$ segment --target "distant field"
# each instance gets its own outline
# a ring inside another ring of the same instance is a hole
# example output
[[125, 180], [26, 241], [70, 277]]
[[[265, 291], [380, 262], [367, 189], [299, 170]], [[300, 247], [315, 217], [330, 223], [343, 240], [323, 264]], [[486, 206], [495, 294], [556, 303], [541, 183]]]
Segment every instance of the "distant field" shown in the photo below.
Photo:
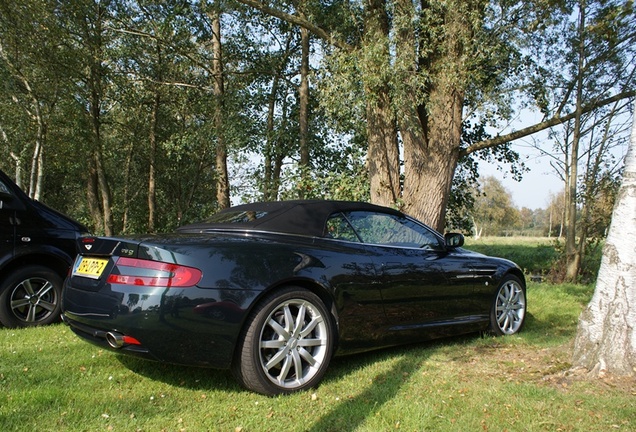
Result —
[[[564, 245], [564, 239], [541, 237], [483, 237], [477, 240], [467, 237], [465, 248], [471, 250], [489, 255], [501, 257], [514, 261], [521, 267], [526, 275], [543, 279], [550, 278], [552, 272], [561, 270], [562, 264], [558, 262]], [[588, 255], [584, 257], [581, 275], [581, 280], [587, 283], [594, 282], [599, 269], [602, 252], [602, 244], [588, 246]]]

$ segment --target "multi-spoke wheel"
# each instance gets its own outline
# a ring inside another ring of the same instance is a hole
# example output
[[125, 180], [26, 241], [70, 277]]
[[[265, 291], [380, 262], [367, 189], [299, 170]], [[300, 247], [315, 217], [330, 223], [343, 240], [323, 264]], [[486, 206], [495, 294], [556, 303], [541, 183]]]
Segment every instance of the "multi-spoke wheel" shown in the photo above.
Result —
[[238, 379], [249, 389], [268, 395], [294, 392], [315, 386], [322, 379], [331, 358], [333, 341], [333, 327], [329, 313], [320, 298], [309, 291], [293, 287], [288, 287], [265, 298], [251, 315], [239, 346], [238, 354], [233, 366], [233, 370]]
[[55, 272], [46, 267], [40, 266], [26, 266], [13, 273], [2, 282], [0, 288], [0, 322], [7, 327], [23, 327], [50, 324], [60, 319], [62, 280]]
[[490, 328], [493, 333], [497, 335], [511, 335], [520, 331], [524, 323], [526, 310], [526, 302], [525, 287], [521, 280], [515, 276], [509, 275], [504, 278], [497, 291], [493, 304], [491, 312], [491, 324]]

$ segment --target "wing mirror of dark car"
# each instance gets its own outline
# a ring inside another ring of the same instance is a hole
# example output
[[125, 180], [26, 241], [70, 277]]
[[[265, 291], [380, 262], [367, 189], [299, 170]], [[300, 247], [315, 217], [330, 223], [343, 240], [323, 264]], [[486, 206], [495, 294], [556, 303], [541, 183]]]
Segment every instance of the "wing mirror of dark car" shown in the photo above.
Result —
[[446, 233], [444, 237], [445, 239], [445, 244], [447, 248], [456, 248], [460, 247], [464, 245], [464, 236], [460, 233]]

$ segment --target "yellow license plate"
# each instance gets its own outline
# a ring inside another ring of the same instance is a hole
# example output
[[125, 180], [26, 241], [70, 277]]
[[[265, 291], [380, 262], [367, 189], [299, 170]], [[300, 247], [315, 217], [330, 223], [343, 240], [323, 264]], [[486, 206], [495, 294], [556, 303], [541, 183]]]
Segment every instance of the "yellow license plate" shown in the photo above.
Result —
[[74, 266], [73, 273], [71, 273], [75, 276], [81, 276], [96, 279], [100, 277], [109, 260], [107, 259], [95, 258], [79, 257]]

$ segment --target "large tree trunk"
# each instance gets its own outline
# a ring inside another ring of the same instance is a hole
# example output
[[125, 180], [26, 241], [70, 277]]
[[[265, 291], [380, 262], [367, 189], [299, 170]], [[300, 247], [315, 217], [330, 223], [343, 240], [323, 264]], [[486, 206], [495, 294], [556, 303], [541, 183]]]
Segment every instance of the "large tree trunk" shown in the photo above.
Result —
[[443, 233], [445, 222], [445, 213], [449, 198], [453, 175], [457, 165], [459, 154], [459, 144], [461, 136], [463, 96], [456, 91], [448, 92], [431, 93], [431, 102], [430, 115], [424, 119], [426, 135], [425, 140], [404, 141], [405, 169], [404, 200], [405, 204], [404, 211], [409, 214], [427, 223], [439, 231]]
[[395, 206], [400, 198], [399, 150], [397, 138], [397, 129], [395, 123], [391, 119], [388, 90], [383, 91], [376, 91], [371, 100], [367, 102], [367, 123], [368, 145], [367, 160], [370, 182], [371, 202], [377, 204], [391, 207]]
[[636, 242], [636, 114], [633, 121], [629, 149], [625, 159], [623, 179], [617, 198], [598, 276], [595, 292], [590, 303], [580, 316], [574, 350], [573, 366], [587, 368], [595, 375], [610, 373], [624, 375], [634, 375], [636, 371], [636, 250], [634, 246]]
[[[373, 82], [366, 81], [364, 85], [366, 101], [367, 132], [368, 146], [367, 160], [370, 183], [371, 201], [376, 204], [388, 206], [395, 206], [401, 197], [399, 151], [397, 136], [397, 128], [392, 109], [390, 87], [384, 70], [390, 67], [390, 60], [388, 40], [389, 36], [389, 21], [384, 0], [367, 0], [365, 10], [365, 23], [364, 50], [368, 51], [364, 66], [369, 72], [364, 78], [370, 78]], [[377, 77], [386, 77], [378, 80]]]
[[[450, 195], [452, 181], [459, 157], [463, 116], [465, 72], [464, 59], [464, 44], [470, 41], [471, 26], [463, 15], [447, 9], [445, 13], [446, 29], [441, 45], [433, 35], [421, 35], [419, 53], [416, 52], [416, 39], [411, 25], [404, 25], [397, 33], [397, 45], [398, 63], [411, 64], [412, 72], [404, 74], [404, 81], [408, 82], [409, 76], [416, 76], [416, 66], [428, 73], [429, 79], [426, 88], [428, 97], [420, 102], [411, 88], [423, 85], [420, 81], [406, 87], [403, 98], [406, 102], [401, 105], [400, 130], [404, 144], [404, 211], [432, 226], [440, 232], [444, 230], [446, 209]], [[409, 24], [415, 19], [416, 13], [410, 1], [398, 0], [396, 9], [397, 21]], [[480, 11], [483, 6], [478, 0], [464, 5], [467, 10]], [[422, 7], [434, 7], [425, 2]]]

